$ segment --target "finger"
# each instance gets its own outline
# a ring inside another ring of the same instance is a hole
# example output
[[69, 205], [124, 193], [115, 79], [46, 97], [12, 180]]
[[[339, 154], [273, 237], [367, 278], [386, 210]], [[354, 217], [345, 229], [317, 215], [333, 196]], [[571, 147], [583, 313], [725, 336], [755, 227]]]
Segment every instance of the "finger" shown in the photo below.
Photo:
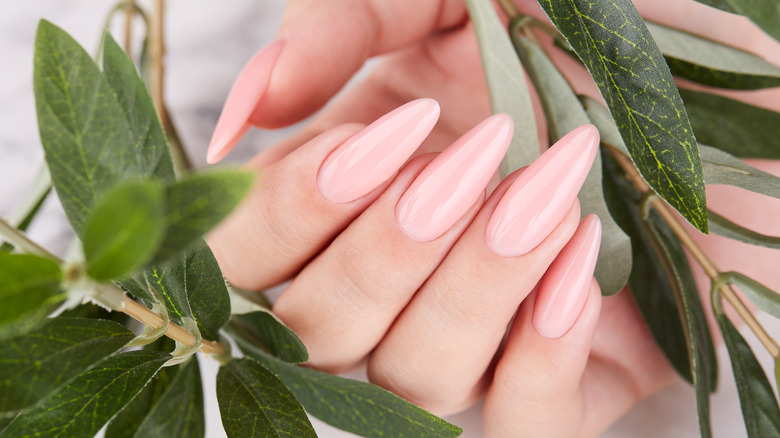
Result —
[[[432, 156], [421, 157], [404, 168], [389, 188], [324, 251], [298, 275], [284, 292], [274, 307], [275, 313], [300, 336], [310, 352], [309, 365], [331, 371], [340, 371], [360, 361], [374, 348], [409, 300], [439, 264], [476, 213], [483, 201], [485, 188], [500, 162], [511, 139], [511, 119], [504, 115], [496, 115], [486, 119], [428, 164]], [[396, 213], [403, 209], [400, 205], [406, 205], [414, 218], [422, 221], [399, 221]], [[409, 228], [415, 229], [414, 239], [407, 237]]]
[[389, 181], [429, 133], [438, 118], [438, 103], [429, 99], [421, 99], [406, 104], [363, 129], [358, 125], [346, 125], [327, 131], [283, 159], [263, 168], [260, 182], [244, 203], [210, 235], [209, 242], [227, 278], [237, 286], [248, 289], [257, 289], [276, 284], [289, 278], [328, 243], [374, 200], [379, 196]]

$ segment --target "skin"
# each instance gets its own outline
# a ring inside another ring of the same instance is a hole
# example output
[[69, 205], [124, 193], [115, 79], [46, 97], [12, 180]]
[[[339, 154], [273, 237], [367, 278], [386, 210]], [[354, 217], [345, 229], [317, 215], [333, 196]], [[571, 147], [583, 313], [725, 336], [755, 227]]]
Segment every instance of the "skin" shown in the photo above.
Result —
[[[594, 279], [585, 306], [571, 330], [558, 340], [538, 336], [531, 323], [536, 284], [575, 230], [580, 210], [576, 202], [564, 220], [537, 248], [522, 257], [502, 258], [491, 252], [482, 240], [485, 224], [512, 176], [479, 201], [443, 237], [427, 243], [414, 242], [399, 231], [393, 219], [394, 204], [432, 156], [491, 113], [473, 32], [462, 1], [290, 0], [278, 37], [286, 40], [266, 95], [258, 104], [251, 121], [262, 128], [276, 128], [298, 121], [324, 105], [370, 56], [385, 55], [367, 77], [336, 101], [299, 133], [254, 158], [247, 166], [262, 172], [263, 179], [243, 206], [211, 235], [209, 241], [228, 279], [244, 288], [261, 289], [292, 279], [273, 310], [302, 337], [311, 354], [310, 366], [336, 372], [366, 364], [370, 380], [442, 416], [460, 411], [484, 397], [485, 436], [592, 437], [607, 428], [638, 402], [661, 389], [677, 378], [644, 325], [629, 291], [603, 299]], [[441, 120], [415, 157], [392, 179], [361, 199], [348, 204], [331, 204], [320, 195], [314, 178], [326, 155], [363, 125], [417, 97], [434, 97], [442, 106]], [[690, 1], [635, 1], [644, 16], [752, 50], [775, 62], [780, 61], [780, 46], [746, 21]], [[737, 269], [776, 289], [780, 281], [771, 271], [780, 261], [776, 251], [758, 249], [719, 238], [700, 235], [690, 230], [722, 270]], [[760, 232], [777, 234], [770, 219], [780, 214], [780, 202], [729, 188], [709, 187], [708, 200], [713, 209]], [[586, 72], [561, 53], [552, 53], [578, 91], [599, 96]], [[727, 93], [759, 105], [780, 108], [777, 90]], [[534, 1], [517, 2], [521, 12], [542, 18], [543, 14]], [[780, 173], [776, 162], [750, 162], [767, 171]], [[702, 273], [695, 271], [704, 291], [708, 287]], [[338, 57], [328, 49], [338, 46]]]

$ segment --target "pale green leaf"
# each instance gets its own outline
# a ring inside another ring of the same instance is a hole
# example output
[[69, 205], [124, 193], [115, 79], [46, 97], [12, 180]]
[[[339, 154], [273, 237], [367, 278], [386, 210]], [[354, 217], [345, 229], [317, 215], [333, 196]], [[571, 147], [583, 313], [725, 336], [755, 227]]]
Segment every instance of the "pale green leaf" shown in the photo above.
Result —
[[57, 308], [67, 297], [66, 293], [61, 289], [60, 284], [62, 273], [58, 264], [50, 260], [35, 255], [0, 253], [0, 311], [0, 339], [22, 333], [31, 329], [46, 316]]
[[743, 294], [755, 305], [762, 310], [780, 319], [780, 295], [776, 292], [749, 277], [737, 272], [727, 272], [721, 274], [722, 278], [727, 279], [728, 283], [736, 285]]
[[714, 234], [753, 245], [776, 249], [780, 249], [780, 237], [765, 235], [743, 227], [736, 224], [710, 210], [708, 213], [708, 217], [710, 225], [710, 233]]

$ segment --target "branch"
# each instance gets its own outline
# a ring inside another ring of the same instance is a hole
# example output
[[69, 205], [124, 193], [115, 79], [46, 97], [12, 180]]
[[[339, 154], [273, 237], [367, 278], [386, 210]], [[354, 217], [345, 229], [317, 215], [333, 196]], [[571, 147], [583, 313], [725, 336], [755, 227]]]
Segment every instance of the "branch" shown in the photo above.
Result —
[[4, 237], [13, 245], [20, 250], [26, 253], [32, 254], [49, 259], [58, 263], [62, 263], [61, 259], [31, 240], [21, 231], [10, 224], [4, 219], [0, 218], [0, 235]]
[[124, 47], [127, 54], [132, 57], [131, 44], [132, 46], [132, 24], [137, 6], [135, 0], [128, 0], [128, 6], [125, 10]]

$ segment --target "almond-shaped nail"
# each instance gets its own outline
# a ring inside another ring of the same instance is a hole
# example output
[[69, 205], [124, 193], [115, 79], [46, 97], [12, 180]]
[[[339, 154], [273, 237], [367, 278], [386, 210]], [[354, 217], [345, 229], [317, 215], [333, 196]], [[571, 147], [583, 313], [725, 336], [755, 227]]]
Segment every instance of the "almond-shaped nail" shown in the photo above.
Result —
[[461, 137], [432, 161], [426, 167], [407, 190], [396, 205], [396, 219], [399, 227], [407, 236], [416, 241], [425, 242], [438, 238], [457, 222], [473, 205], [479, 198], [497, 168], [507, 149], [513, 133], [513, 124], [511, 118], [504, 114], [497, 114], [486, 119]]
[[573, 203], [593, 163], [599, 145], [599, 134], [595, 126], [588, 124], [579, 127], [572, 131], [547, 150], [520, 175], [505, 193], [491, 216], [485, 231], [485, 239], [488, 246], [496, 253], [505, 257], [519, 256], [528, 253], [543, 241], [563, 219]]
[[280, 40], [271, 43], [256, 53], [243, 69], [232, 86], [219, 118], [207, 152], [207, 163], [212, 164], [223, 159], [246, 132], [250, 128], [249, 118], [268, 87], [275, 64], [284, 46], [284, 41]]
[[532, 319], [534, 328], [538, 334], [546, 338], [557, 339], [567, 333], [577, 319], [585, 304], [598, 257], [601, 235], [601, 223], [596, 215], [590, 214], [581, 221], [575, 233], [550, 266], [540, 282]]
[[410, 157], [432, 130], [438, 119], [440, 112], [439, 104], [433, 99], [418, 99], [402, 106], [383, 116], [350, 138], [329, 155], [320, 168], [317, 178], [317, 183], [321, 194], [331, 202], [340, 203], [352, 202], [368, 194], [390, 178]]

